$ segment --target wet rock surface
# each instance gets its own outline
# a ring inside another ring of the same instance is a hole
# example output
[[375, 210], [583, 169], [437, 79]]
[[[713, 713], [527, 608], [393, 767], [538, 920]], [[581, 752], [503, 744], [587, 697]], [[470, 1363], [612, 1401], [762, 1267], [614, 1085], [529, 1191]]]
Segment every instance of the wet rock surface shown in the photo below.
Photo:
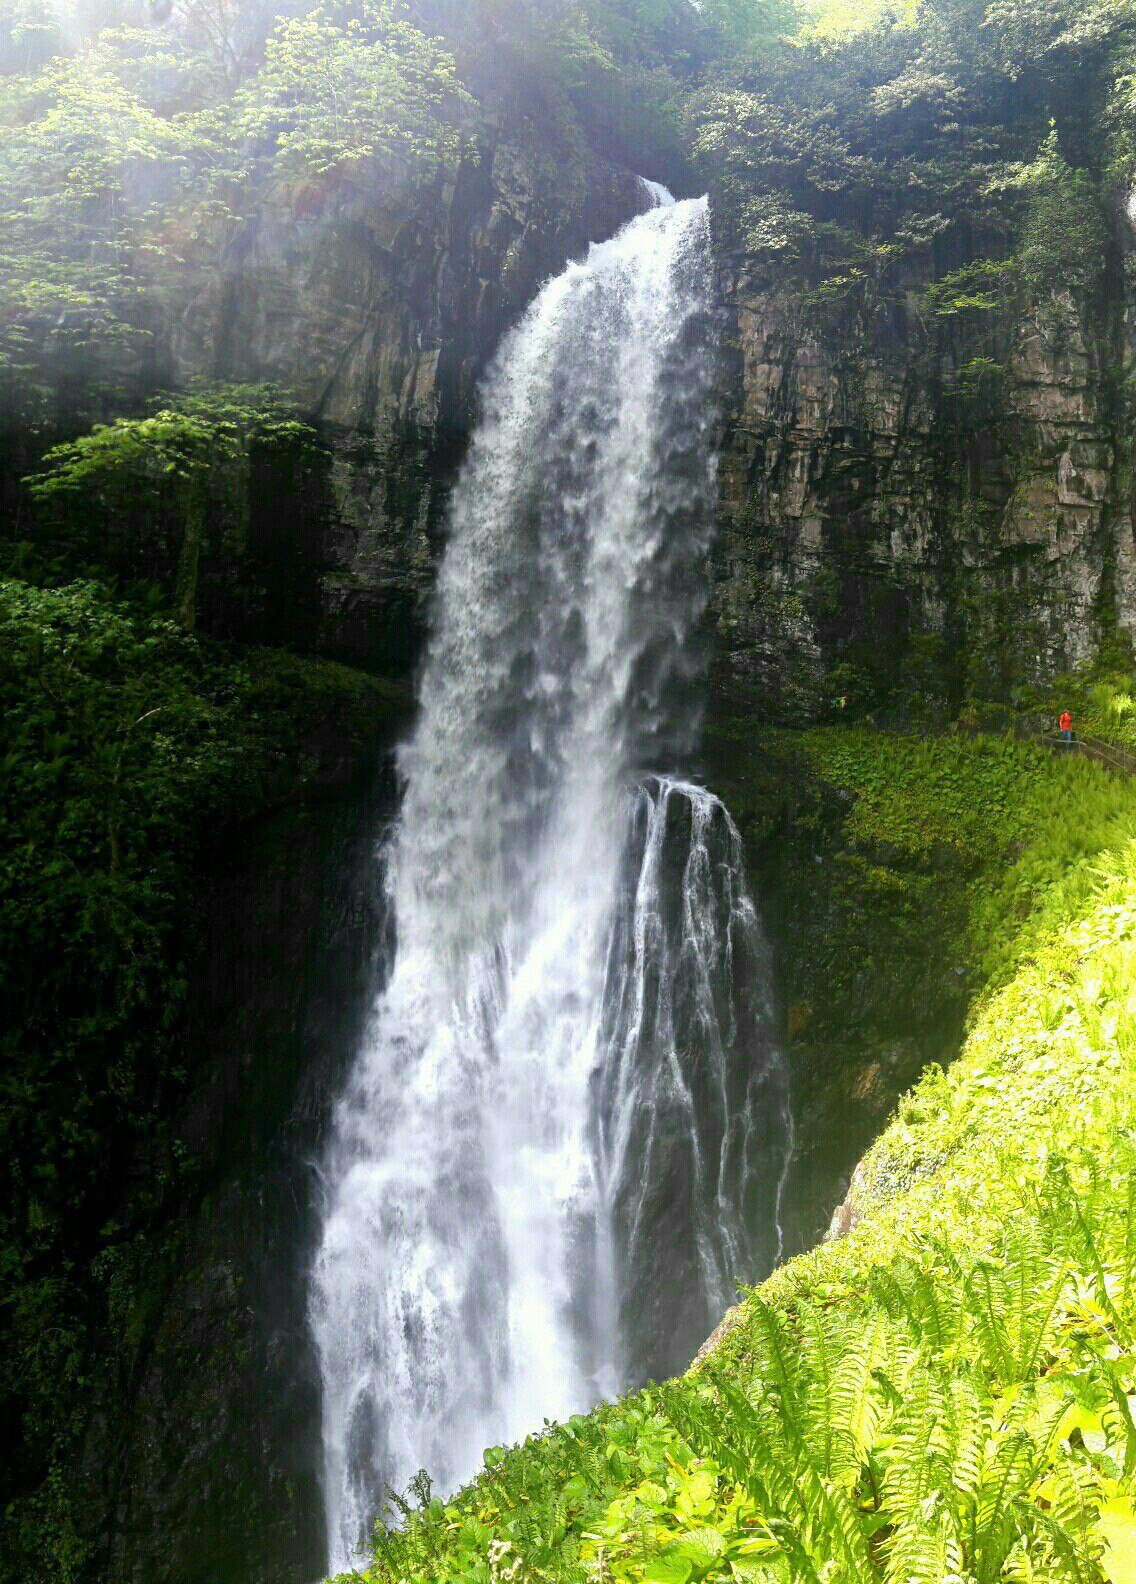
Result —
[[[1039, 680], [1089, 659], [1113, 615], [1130, 630], [1136, 617], [1131, 525], [1124, 485], [1127, 443], [1110, 385], [1122, 344], [1123, 285], [1117, 269], [1106, 303], [1060, 292], [1041, 307], [1004, 315], [988, 332], [997, 359], [967, 361], [950, 337], [929, 338], [918, 305], [928, 282], [913, 278], [902, 302], [868, 322], [825, 335], [809, 320], [807, 283], [753, 281], [725, 262], [720, 285], [732, 356], [723, 378], [724, 437], [716, 609], [722, 672], [767, 684], [792, 712], [828, 707], [838, 695], [869, 706], [894, 689], [910, 696], [928, 673], [946, 694], [1005, 698], [1017, 680]], [[978, 395], [965, 382], [992, 380]]]
[[249, 218], [224, 250], [220, 268], [209, 269], [169, 330], [170, 365], [177, 384], [203, 375], [211, 379], [277, 383], [315, 423], [328, 451], [321, 498], [308, 503], [320, 526], [300, 559], [317, 573], [313, 622], [319, 651], [388, 674], [409, 671], [420, 650], [425, 608], [440, 550], [443, 506], [475, 417], [477, 384], [506, 329], [522, 314], [545, 279], [646, 206], [643, 188], [634, 174], [591, 156], [579, 198], [571, 202], [547, 193], [527, 152], [503, 139], [440, 180], [429, 193], [378, 191], [349, 186], [317, 195], [291, 192]]

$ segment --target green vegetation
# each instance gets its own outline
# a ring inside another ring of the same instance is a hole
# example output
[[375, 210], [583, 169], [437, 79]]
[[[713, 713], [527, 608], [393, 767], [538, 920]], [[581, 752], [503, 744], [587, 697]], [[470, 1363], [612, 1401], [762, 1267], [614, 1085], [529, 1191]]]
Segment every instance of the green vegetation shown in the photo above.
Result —
[[844, 836], [851, 845], [868, 851], [899, 848], [932, 871], [946, 859], [955, 861], [964, 877], [968, 912], [963, 948], [974, 983], [986, 988], [1003, 981], [1036, 938], [1044, 939], [1055, 922], [1075, 913], [1094, 884], [1098, 854], [1115, 848], [1128, 832], [1134, 812], [1133, 788], [1124, 778], [1105, 776], [1084, 759], [1058, 757], [1049, 747], [998, 737], [956, 735], [931, 739], [857, 730], [809, 733], [795, 742], [813, 770], [853, 796]]
[[[409, 164], [411, 179], [422, 180], [458, 147], [456, 123], [464, 101], [447, 52], [412, 26], [405, 9], [391, 0], [327, 0], [302, 16], [277, 18], [265, 5], [255, 8], [260, 24], [237, 46], [237, 7], [194, 6], [185, 29], [100, 28], [74, 49], [70, 28], [50, 35], [61, 52], [24, 70], [18, 40], [44, 40], [56, 14], [53, 5], [11, 0], [0, 11], [0, 39], [8, 35], [13, 69], [0, 80], [0, 124], [5, 130], [0, 167], [5, 242], [0, 261], [0, 294], [9, 308], [0, 345], [0, 362], [34, 385], [45, 334], [81, 353], [94, 337], [148, 338], [143, 297], [186, 263], [189, 252], [248, 208], [249, 192], [277, 183], [342, 175], [369, 161], [382, 181]], [[211, 12], [223, 26], [210, 28]]]
[[[1091, 885], [1097, 855], [1124, 826], [1132, 802], [1127, 784], [1074, 757], [1066, 766], [1044, 742], [962, 732], [928, 738], [857, 727], [755, 733], [750, 719], [723, 701], [707, 741], [707, 779], [726, 800], [745, 839], [750, 875], [774, 949], [799, 1129], [783, 1222], [790, 1253], [810, 1245], [823, 1233], [851, 1166], [890, 1118], [896, 1099], [931, 1061], [949, 1063], [960, 1049], [973, 996], [1008, 971], [1046, 916], [1047, 898], [1064, 908], [1061, 886]], [[1003, 732], [1015, 719], [1003, 710], [989, 722]], [[1035, 730], [1056, 718], [1038, 712]], [[1082, 803], [1095, 812], [1087, 822], [1077, 812]]]
[[369, 1579], [484, 1584], [499, 1578], [669, 1584], [708, 1581], [1065, 1579], [1126, 1584], [1136, 1555], [1136, 1437], [1128, 1399], [1136, 1388], [1136, 1244], [1133, 1240], [1136, 1015], [1136, 797], [1129, 781], [1003, 738], [914, 739], [837, 732], [796, 736], [795, 746], [853, 799], [849, 820], [863, 842], [959, 852], [977, 866], [986, 847], [1011, 859], [1000, 877], [993, 861], [974, 888], [966, 938], [992, 984], [973, 1009], [963, 1054], [947, 1073], [932, 1067], [908, 1097], [858, 1174], [852, 1199], [860, 1222], [850, 1237], [791, 1263], [747, 1299], [718, 1350], [689, 1376], [487, 1456], [486, 1473], [450, 1504], [421, 1496], [402, 1530], [380, 1537]]
[[200, 868], [228, 833], [282, 801], [332, 790], [404, 705], [402, 690], [324, 662], [312, 663], [269, 650], [234, 651], [191, 637], [167, 618], [109, 598], [103, 586], [89, 581], [46, 590], [11, 578], [0, 581], [0, 1065], [0, 1205], [0, 1411], [11, 1436], [2, 1493], [6, 1563], [21, 1577], [79, 1577], [86, 1553], [74, 1530], [64, 1470], [84, 1429], [95, 1384], [110, 1360], [107, 1339], [141, 1325], [140, 1277], [152, 1218], [195, 1165], [171, 1129], [177, 1101], [189, 1082], [181, 1040], [189, 966], [198, 947], [193, 899]]
[[393, 0], [368, 0], [362, 5], [330, 0], [306, 15], [282, 21], [266, 41], [263, 64], [241, 92], [236, 126], [239, 135], [273, 145], [276, 166], [283, 176], [323, 176], [378, 157], [390, 162], [401, 155], [419, 163], [425, 171], [459, 147], [452, 119], [465, 98], [456, 83], [453, 59], [438, 45], [416, 30]]
[[465, 160], [476, 163], [503, 118], [518, 137], [530, 138], [534, 123], [557, 163], [547, 174], [562, 196], [580, 182], [582, 153], [589, 144], [626, 149], [630, 158], [683, 166], [680, 101], [716, 55], [793, 26], [790, 6], [744, 0], [709, 0], [701, 13], [682, 0], [476, 0], [456, 7], [433, 0], [319, 0], [296, 6], [216, 0], [182, 0], [172, 10], [125, 3], [86, 6], [77, 20], [52, 0], [3, 0], [0, 7], [0, 211], [4, 241], [0, 254], [0, 367], [27, 393], [45, 385], [45, 357], [82, 357], [118, 343], [137, 353], [153, 336], [153, 303], [167, 300], [185, 269], [215, 260], [259, 201], [305, 187], [305, 204], [361, 182], [380, 200], [398, 193], [434, 203], [433, 180]]
[[[1108, 141], [1125, 122], [1121, 86], [1129, 69], [1136, 16], [1127, 4], [992, 3], [988, 0], [928, 0], [916, 6], [822, 4], [801, 13], [797, 35], [755, 59], [725, 63], [708, 74], [691, 106], [699, 154], [721, 200], [721, 223], [744, 242], [750, 216], [771, 200], [792, 207], [814, 262], [828, 261], [828, 274], [842, 262], [851, 283], [869, 255], [884, 252], [886, 289], [895, 289], [900, 259], [926, 261], [932, 244], [941, 268], [962, 245], [966, 227], [997, 259], [1018, 251], [1025, 211], [1011, 196], [1047, 176], [1070, 191], [1079, 178], [1063, 161], [1097, 174], [1120, 147]], [[1076, 261], [1082, 269], [1099, 259], [1099, 227], [1094, 251]], [[750, 238], [754, 254], [762, 252], [761, 238]]]
[[116, 565], [115, 541], [131, 540], [134, 564], [148, 565], [160, 575], [164, 569], [177, 621], [189, 633], [196, 628], [202, 570], [211, 518], [235, 507], [224, 495], [237, 495], [234, 480], [246, 472], [254, 451], [286, 453], [293, 476], [297, 463], [316, 452], [316, 435], [272, 392], [263, 388], [213, 387], [198, 393], [160, 398], [153, 416], [107, 424], [47, 452], [38, 474], [27, 482], [38, 520], [34, 551], [56, 571], [79, 570], [103, 571]]
[[480, 159], [501, 123], [521, 141], [547, 144], [554, 165], [546, 173], [563, 200], [579, 186], [586, 150], [601, 150], [685, 186], [710, 184], [723, 237], [763, 268], [803, 264], [820, 303], [860, 316], [903, 299], [904, 270], [914, 264], [936, 277], [970, 265], [1010, 266], [1022, 291], [1035, 297], [1099, 275], [1108, 228], [1101, 178], [1130, 169], [1132, 76], [1136, 15], [1129, 1], [949, 0], [851, 6], [837, 0], [573, 0], [412, 0], [320, 0], [288, 6], [227, 0], [179, 0], [165, 26], [144, 4], [88, 4], [75, 19], [48, 0], [4, 0], [0, 7], [0, 215], [2, 219], [0, 364], [30, 388], [42, 380], [45, 349], [83, 355], [119, 339], [138, 348], [153, 336], [153, 303], [167, 301], [183, 271], [210, 264], [264, 198], [304, 189], [305, 205], [362, 181], [379, 202], [396, 193], [425, 208], [436, 202], [435, 177]]

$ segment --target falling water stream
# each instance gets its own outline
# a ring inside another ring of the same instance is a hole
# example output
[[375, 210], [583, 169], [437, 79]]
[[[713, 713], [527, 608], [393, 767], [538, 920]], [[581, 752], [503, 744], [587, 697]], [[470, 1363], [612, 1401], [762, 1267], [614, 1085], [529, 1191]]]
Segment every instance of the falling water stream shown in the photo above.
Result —
[[331, 1570], [347, 1568], [363, 1557], [385, 1484], [401, 1488], [422, 1467], [444, 1491], [473, 1475], [487, 1446], [517, 1438], [646, 1378], [682, 1367], [742, 1281], [764, 1274], [778, 1255], [777, 1206], [787, 1147], [787, 1105], [781, 1066], [771, 1041], [764, 939], [744, 879], [740, 839], [723, 805], [702, 787], [653, 772], [688, 763], [697, 739], [714, 474], [710, 436], [713, 351], [707, 206], [653, 191], [654, 207], [548, 284], [502, 347], [484, 387], [482, 416], [454, 496], [415, 733], [399, 759], [406, 793], [387, 863], [398, 950], [334, 1117], [322, 1172], [326, 1204], [309, 1305], [322, 1374], [324, 1467]]

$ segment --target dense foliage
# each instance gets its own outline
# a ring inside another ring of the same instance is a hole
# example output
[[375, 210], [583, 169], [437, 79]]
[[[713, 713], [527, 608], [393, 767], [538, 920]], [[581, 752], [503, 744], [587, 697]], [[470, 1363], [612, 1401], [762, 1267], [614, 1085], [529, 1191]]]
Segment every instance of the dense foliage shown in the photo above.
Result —
[[682, 0], [475, 0], [458, 7], [429, 0], [316, 0], [292, 5], [232, 0], [181, 0], [176, 7], [90, 3], [77, 18], [51, 0], [5, 0], [0, 7], [0, 204], [5, 242], [0, 259], [0, 292], [6, 305], [0, 359], [33, 383], [44, 335], [87, 351], [92, 337], [144, 338], [153, 333], [145, 301], [172, 288], [181, 269], [208, 257], [257, 202], [283, 185], [366, 181], [375, 193], [426, 186], [438, 168], [477, 158], [486, 114], [521, 131], [533, 121], [557, 158], [562, 186], [588, 140], [652, 163], [684, 164], [679, 123], [683, 96], [719, 56], [792, 26], [791, 8], [779, 0], [710, 0], [697, 10]]
[[[726, 239], [769, 267], [800, 259], [821, 273], [823, 301], [871, 313], [901, 289], [903, 261], [930, 262], [933, 275], [1013, 258], [1019, 280], [1036, 294], [1100, 266], [1105, 231], [1095, 179], [1132, 168], [1133, 8], [1129, 1], [927, 0], [920, 5], [849, 7], [836, 0], [708, 0], [696, 9], [683, 0], [472, 0], [458, 8], [435, 0], [317, 0], [287, 5], [185, 0], [174, 6], [90, 4], [76, 21], [48, 0], [6, 0], [0, 11], [0, 187], [4, 236], [0, 288], [7, 305], [0, 355], [33, 384], [45, 337], [89, 352], [91, 339], [151, 337], [153, 298], [169, 294], [180, 270], [208, 261], [259, 201], [281, 186], [363, 181], [375, 192], [429, 187], [433, 173], [479, 157], [489, 124], [502, 118], [521, 137], [539, 128], [567, 195], [589, 143], [655, 175], [712, 185]], [[980, 291], [956, 294], [960, 312], [980, 316], [989, 305]], [[1032, 236], [1046, 238], [1041, 276]]]
[[335, 667], [253, 649], [238, 655], [191, 637], [169, 619], [114, 601], [93, 581], [46, 589], [8, 578], [0, 583], [0, 1203], [0, 1411], [8, 1446], [0, 1502], [7, 1510], [2, 1548], [13, 1576], [78, 1576], [86, 1553], [74, 1530], [61, 1471], [85, 1425], [96, 1380], [109, 1366], [107, 1335], [130, 1334], [145, 1322], [136, 1272], [146, 1264], [146, 1228], [193, 1163], [171, 1128], [188, 1077], [182, 1040], [188, 966], [197, 947], [193, 898], [202, 863], [229, 830], [322, 779], [321, 742], [349, 763], [400, 699], [397, 691]]
[[1020, 238], [1023, 209], [1014, 194], [1031, 185], [1044, 193], [1067, 181], [1061, 161], [1098, 173], [1121, 149], [1108, 135], [1125, 121], [1117, 97], [1131, 57], [1134, 14], [1127, 5], [992, 4], [984, 0], [931, 0], [900, 15], [884, 11], [874, 26], [835, 35], [822, 29], [768, 55], [714, 71], [692, 106], [698, 147], [722, 201], [722, 224], [756, 256], [793, 249], [847, 266], [846, 292], [886, 263], [893, 283], [898, 259], [932, 257], [940, 267], [976, 242], [1011, 253]]
[[[82, 573], [108, 574], [129, 568], [152, 601], [165, 593], [182, 628], [195, 630], [209, 548], [216, 548], [217, 527], [247, 514], [251, 464], [256, 456], [285, 457], [290, 488], [299, 489], [299, 464], [317, 454], [316, 432], [273, 392], [264, 388], [210, 386], [196, 392], [157, 398], [152, 416], [117, 420], [51, 449], [27, 485], [34, 511], [33, 538], [24, 548], [54, 579]], [[250, 586], [255, 581], [246, 545], [244, 570]], [[253, 604], [253, 586], [245, 591], [245, 604]], [[300, 619], [296, 612], [295, 639], [301, 640]]]
[[[458, 145], [455, 123], [463, 97], [447, 52], [416, 29], [395, 0], [327, 0], [298, 16], [277, 17], [260, 7], [263, 30], [240, 46], [233, 39], [238, 7], [197, 5], [174, 32], [136, 27], [102, 28], [73, 48], [70, 28], [48, 35], [62, 51], [31, 70], [13, 70], [0, 81], [0, 122], [5, 130], [0, 166], [5, 251], [0, 258], [0, 292], [7, 307], [0, 358], [34, 384], [45, 335], [83, 351], [92, 337], [137, 340], [150, 334], [143, 298], [182, 266], [196, 246], [248, 207], [252, 190], [276, 182], [343, 174], [368, 161], [386, 175], [408, 164], [420, 180]], [[12, 40], [9, 58], [22, 65], [17, 42], [44, 38], [56, 9], [15, 0], [0, 15], [0, 34]], [[216, 14], [229, 25], [219, 32], [208, 24]]]
[[[51, 0], [5, 0], [0, 7], [0, 300], [0, 366], [22, 407], [60, 378], [60, 357], [100, 378], [100, 356], [143, 357], [167, 306], [220, 257], [258, 206], [288, 191], [309, 206], [352, 184], [429, 209], [437, 200], [437, 177], [484, 158], [502, 126], [531, 149], [552, 203], [583, 199], [583, 159], [589, 147], [685, 188], [710, 185], [722, 242], [760, 273], [803, 272], [811, 311], [824, 333], [862, 336], [892, 314], [904, 316], [906, 341], [951, 348], [952, 378], [964, 399], [977, 380], [990, 393], [1004, 357], [992, 311], [1044, 302], [1054, 289], [1091, 288], [1109, 261], [1110, 218], [1104, 184], [1132, 172], [1134, 11], [1130, 1], [928, 0], [920, 5], [849, 7], [836, 0], [704, 0], [467, 0], [295, 0], [289, 5], [215, 0], [87, 5], [76, 20]], [[910, 298], [911, 271], [946, 284], [918, 306]]]
[[[1006, 798], [985, 820], [999, 839], [1016, 831], [1026, 847], [1004, 881], [978, 893], [971, 927], [1002, 987], [985, 997], [950, 1075], [935, 1067], [912, 1093], [858, 1175], [853, 1201], [862, 1221], [849, 1238], [790, 1264], [745, 1303], [717, 1351], [689, 1377], [533, 1437], [519, 1450], [490, 1450], [484, 1475], [453, 1502], [411, 1501], [404, 1529], [381, 1536], [369, 1578], [486, 1584], [499, 1578], [686, 1584], [692, 1581], [946, 1580], [1129, 1580], [1136, 1555], [1136, 1438], [1128, 1400], [1136, 1387], [1136, 1247], [1133, 1243], [1132, 1069], [1136, 950], [1136, 812], [1130, 787], [1083, 763], [1045, 761], [1006, 742], [909, 743], [820, 737], [811, 750], [856, 799], [857, 818], [879, 837], [914, 829], [926, 842], [975, 840], [976, 785], [1002, 781]], [[878, 769], [893, 749], [917, 773], [895, 786]], [[1038, 798], [1019, 810], [1016, 794], [1032, 782]]]

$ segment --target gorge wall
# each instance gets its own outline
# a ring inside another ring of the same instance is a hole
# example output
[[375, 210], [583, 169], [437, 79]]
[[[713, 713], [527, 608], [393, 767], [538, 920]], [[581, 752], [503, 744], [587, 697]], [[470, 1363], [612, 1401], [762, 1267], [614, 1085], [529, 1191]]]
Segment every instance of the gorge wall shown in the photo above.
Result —
[[[440, 550], [441, 512], [473, 422], [478, 379], [503, 335], [550, 275], [647, 206], [644, 186], [634, 174], [592, 154], [560, 184], [541, 151], [499, 131], [485, 133], [477, 150], [427, 188], [377, 173], [368, 179], [275, 189], [251, 213], [207, 239], [167, 288], [141, 357], [95, 345], [77, 369], [73, 348], [53, 355], [49, 333], [43, 341], [44, 397], [34, 426], [16, 402], [5, 425], [7, 490], [19, 521], [17, 475], [31, 470], [44, 443], [142, 406], [155, 391], [184, 389], [199, 381], [278, 386], [318, 430], [317, 455], [271, 457], [258, 471], [255, 458], [214, 494], [205, 526], [202, 626], [222, 636], [314, 650], [390, 676], [407, 672], [420, 652], [424, 611]], [[99, 556], [129, 578], [154, 569], [152, 518], [110, 526]], [[158, 576], [173, 578], [186, 525], [173, 509]]]
[[183, 1058], [194, 1080], [174, 1125], [189, 1170], [182, 1190], [150, 1227], [144, 1279], [127, 1334], [116, 1337], [76, 1482], [82, 1533], [105, 1575], [126, 1582], [318, 1577], [324, 1558], [317, 1448], [310, 1429], [319, 1414], [319, 1390], [305, 1318], [304, 1252], [314, 1237], [310, 1163], [326, 1108], [359, 1030], [385, 927], [373, 863], [374, 833], [395, 802], [389, 777], [382, 774], [258, 822], [202, 876], [197, 899], [204, 947], [192, 965], [193, 995]]
[[[730, 243], [731, 214], [716, 210], [718, 305], [725, 350], [719, 384], [721, 484], [713, 611], [719, 679], [759, 686], [788, 718], [824, 715], [840, 699], [867, 710], [925, 698], [1009, 700], [1016, 689], [1087, 661], [1106, 639], [1136, 626], [1136, 567], [1131, 508], [1131, 418], [1124, 371], [1135, 337], [1130, 288], [1133, 230], [1120, 194], [1105, 194], [1110, 231], [1086, 278], [1038, 298], [942, 309], [943, 260], [930, 246], [905, 258], [897, 280], [834, 305], [818, 272], [745, 255]], [[429, 187], [336, 182], [280, 189], [189, 263], [155, 320], [146, 358], [51, 374], [50, 416], [38, 426], [39, 443], [193, 382], [272, 383], [291, 396], [321, 437], [317, 459], [277, 462], [270, 505], [255, 467], [207, 523], [206, 576], [222, 591], [202, 617], [207, 631], [317, 651], [384, 674], [408, 673], [420, 653], [425, 609], [441, 549], [441, 513], [475, 416], [477, 382], [502, 335], [548, 277], [644, 207], [643, 185], [631, 172], [592, 153], [562, 190], [540, 150], [503, 131]], [[109, 554], [128, 578], [145, 564], [151, 525], [142, 521]], [[8, 426], [7, 494], [36, 458]], [[965, 251], [947, 262], [973, 267]]]
[[441, 510], [473, 420], [477, 380], [501, 337], [546, 279], [592, 240], [605, 238], [645, 205], [641, 185], [633, 175], [593, 155], [580, 185], [556, 192], [532, 150], [499, 135], [426, 194], [382, 195], [348, 186], [329, 193], [295, 193], [249, 218], [226, 248], [221, 270], [208, 270], [170, 334], [171, 372], [179, 383], [194, 374], [225, 380], [277, 382], [318, 423], [330, 449], [327, 502], [320, 541], [319, 648], [372, 669], [404, 669], [414, 660], [424, 605], [438, 555]]
[[[726, 353], [720, 370], [721, 488], [713, 613], [720, 679], [759, 685], [790, 719], [826, 714], [840, 697], [867, 710], [922, 696], [1008, 701], [1016, 689], [1087, 661], [1107, 637], [1136, 624], [1136, 571], [1130, 495], [1130, 428], [1121, 372], [1134, 329], [1126, 284], [1132, 230], [1117, 199], [1114, 234], [1093, 285], [984, 313], [979, 334], [963, 315], [928, 329], [926, 303], [940, 268], [931, 253], [909, 266], [899, 291], [834, 315], [819, 313], [807, 274], [757, 268], [720, 245], [717, 287]], [[238, 634], [305, 646], [382, 673], [407, 672], [420, 653], [424, 613], [441, 547], [441, 511], [474, 418], [477, 380], [502, 335], [546, 277], [643, 207], [642, 186], [631, 173], [592, 155], [583, 189], [561, 204], [529, 152], [504, 139], [430, 191], [394, 199], [356, 190], [288, 194], [248, 219], [169, 317], [159, 367], [173, 388], [200, 379], [277, 383], [316, 425], [325, 450], [300, 490], [301, 506], [257, 520], [255, 479], [244, 518], [218, 525], [210, 551], [216, 576], [239, 585], [244, 557], [266, 544], [294, 566], [275, 616], [246, 621]]]
[[877, 303], [859, 324], [827, 338], [805, 308], [809, 283], [794, 288], [724, 266], [723, 299], [733, 332], [734, 361], [726, 387], [718, 595], [722, 661], [729, 672], [768, 687], [798, 710], [831, 708], [838, 695], [869, 706], [894, 689], [909, 697], [921, 689], [1008, 703], [1015, 688], [1089, 661], [1115, 623], [1131, 633], [1136, 617], [1128, 429], [1116, 387], [1130, 320], [1120, 246], [1105, 262], [1097, 293], [1062, 291], [1040, 307], [983, 326], [984, 349], [997, 350], [997, 390], [958, 390], [969, 347], [957, 333], [929, 341], [919, 310], [934, 275], [910, 273], [898, 297]]

